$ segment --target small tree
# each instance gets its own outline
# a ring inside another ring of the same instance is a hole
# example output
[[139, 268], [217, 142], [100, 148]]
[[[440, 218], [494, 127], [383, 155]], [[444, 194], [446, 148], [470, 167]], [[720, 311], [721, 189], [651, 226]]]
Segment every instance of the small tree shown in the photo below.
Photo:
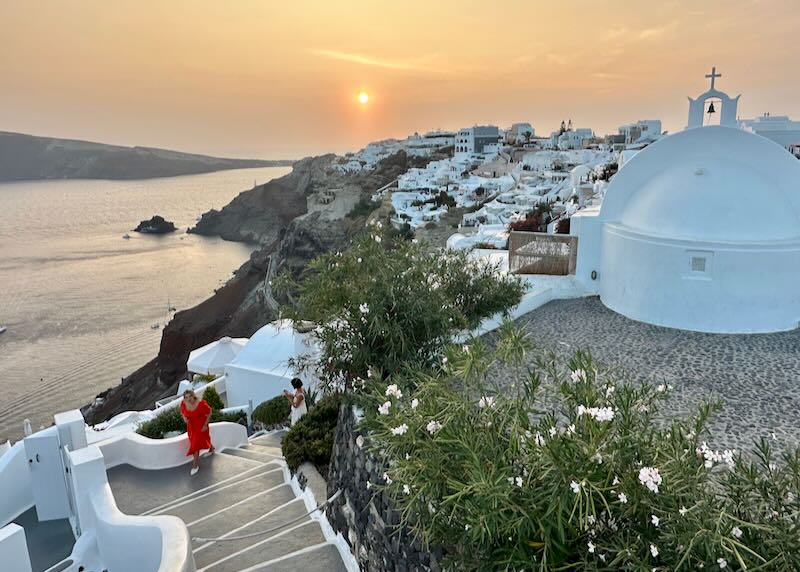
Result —
[[371, 370], [387, 374], [396, 372], [409, 363], [431, 364], [456, 332], [475, 328], [482, 319], [507, 311], [520, 301], [523, 291], [522, 281], [513, 276], [500, 274], [496, 266], [471, 259], [463, 252], [444, 251], [431, 253], [418, 243], [380, 235], [380, 226], [371, 227], [374, 234], [360, 238], [348, 251], [323, 255], [312, 262], [299, 288], [298, 306], [289, 312], [291, 317], [320, 324], [315, 333], [321, 348], [320, 362], [315, 364], [328, 387], [358, 389]]

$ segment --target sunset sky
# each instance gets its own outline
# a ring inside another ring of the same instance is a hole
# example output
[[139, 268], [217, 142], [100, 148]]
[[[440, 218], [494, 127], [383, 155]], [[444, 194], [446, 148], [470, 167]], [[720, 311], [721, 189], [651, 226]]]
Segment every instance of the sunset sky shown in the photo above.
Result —
[[[0, 5], [0, 130], [132, 145], [145, 145], [227, 156], [291, 158], [327, 151], [354, 150], [373, 140], [437, 128], [454, 129], [483, 122], [506, 126], [516, 121], [531, 121], [539, 134], [547, 134], [565, 118], [605, 135], [627, 121], [660, 117], [668, 131], [685, 126], [688, 94], [694, 96], [709, 86], [704, 76], [714, 64], [723, 75], [716, 85], [734, 95], [743, 93], [738, 112], [745, 118], [768, 111], [800, 118], [800, 78], [797, 45], [800, 30], [798, 0], [608, 0], [506, 0], [499, 2], [464, 0], [297, 0], [293, 2], [260, 0], [1, 0]], [[363, 90], [369, 94], [369, 102], [361, 105], [356, 96]]]

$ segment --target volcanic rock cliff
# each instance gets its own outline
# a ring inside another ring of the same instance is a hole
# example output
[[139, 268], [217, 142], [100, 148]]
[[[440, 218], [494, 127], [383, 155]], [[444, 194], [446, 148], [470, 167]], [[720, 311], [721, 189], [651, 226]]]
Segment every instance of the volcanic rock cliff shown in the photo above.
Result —
[[[212, 296], [194, 308], [178, 312], [164, 329], [159, 352], [155, 358], [114, 387], [100, 394], [95, 402], [82, 409], [88, 423], [100, 422], [122, 411], [152, 408], [156, 399], [175, 393], [177, 383], [186, 373], [186, 362], [190, 351], [223, 336], [248, 337], [259, 328], [277, 317], [276, 305], [268, 285], [272, 275], [285, 270], [297, 277], [310, 261], [323, 252], [346, 248], [353, 237], [364, 229], [366, 215], [355, 215], [352, 207], [368, 198], [376, 190], [390, 183], [412, 166], [423, 166], [429, 159], [409, 157], [402, 151], [384, 160], [375, 170], [357, 174], [342, 174], [331, 168], [336, 156], [329, 154], [296, 162], [291, 173], [242, 193], [221, 210], [206, 213], [191, 232], [206, 235], [218, 235], [226, 239], [259, 244], [249, 260], [236, 271], [233, 278]], [[330, 204], [327, 197], [335, 197]]]

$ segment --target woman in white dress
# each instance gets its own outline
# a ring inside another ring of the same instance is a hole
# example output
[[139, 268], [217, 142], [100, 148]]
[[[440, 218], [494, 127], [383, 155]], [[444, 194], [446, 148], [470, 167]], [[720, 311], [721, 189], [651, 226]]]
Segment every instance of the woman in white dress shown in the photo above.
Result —
[[284, 396], [288, 399], [291, 404], [291, 414], [290, 418], [291, 426], [294, 426], [307, 412], [307, 407], [305, 399], [305, 394], [302, 382], [299, 378], [295, 378], [290, 382], [295, 391], [291, 393], [288, 391], [284, 391]]

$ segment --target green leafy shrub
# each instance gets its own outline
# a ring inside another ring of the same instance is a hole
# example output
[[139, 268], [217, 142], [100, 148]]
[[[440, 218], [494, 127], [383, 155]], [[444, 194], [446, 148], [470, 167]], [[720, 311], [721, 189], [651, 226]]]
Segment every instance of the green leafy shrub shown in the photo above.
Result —
[[246, 414], [243, 410], [224, 413], [218, 410], [213, 410], [210, 419], [210, 423], [227, 422], [237, 423], [243, 425], [247, 425], [247, 419]]
[[139, 434], [152, 439], [162, 439], [166, 433], [175, 431], [186, 432], [186, 425], [178, 407], [173, 407], [160, 412], [157, 416], [150, 420], [142, 423], [137, 427], [136, 432]]
[[282, 425], [289, 421], [291, 405], [283, 395], [279, 395], [258, 405], [254, 410], [253, 415], [253, 420], [268, 426]]
[[381, 236], [380, 225], [370, 228], [372, 234], [361, 238], [346, 252], [325, 254], [312, 261], [308, 275], [299, 286], [298, 306], [291, 313], [295, 319], [309, 320], [320, 325], [314, 332], [321, 349], [320, 361], [308, 365], [318, 366], [323, 383], [331, 390], [360, 390], [371, 369], [385, 374], [398, 371], [410, 363], [432, 364], [437, 360], [442, 347], [457, 332], [474, 328], [485, 318], [508, 310], [520, 301], [524, 288], [518, 277], [500, 274], [496, 266], [471, 259], [466, 252], [445, 251], [429, 252], [420, 244]]
[[215, 380], [218, 376], [214, 374], [195, 374], [194, 379], [198, 382], [209, 383]]
[[320, 399], [318, 403], [289, 430], [282, 442], [282, 451], [289, 468], [294, 472], [304, 462], [308, 461], [316, 467], [322, 475], [327, 475], [337, 423], [341, 398], [339, 394], [329, 394]]
[[372, 201], [370, 196], [366, 195], [361, 197], [357, 203], [353, 207], [347, 216], [350, 218], [354, 218], [363, 216], [367, 216], [380, 206], [380, 202], [376, 202]]
[[220, 410], [225, 408], [224, 404], [220, 396], [215, 387], [206, 387], [201, 398], [206, 401], [213, 410]]
[[[479, 340], [468, 346], [446, 348], [447, 362], [437, 370], [416, 370], [375, 385], [365, 409], [369, 448], [388, 466], [383, 487], [401, 511], [403, 524], [432, 545], [444, 547], [454, 570], [627, 570], [646, 571], [735, 569], [786, 571], [800, 568], [800, 450], [784, 454], [781, 465], [777, 464], [767, 442], [757, 443], [754, 461], [728, 451], [715, 451], [707, 445], [706, 422], [717, 406], [704, 403], [693, 416], [665, 421], [657, 409], [670, 387], [627, 383], [580, 350], [567, 363], [551, 354], [538, 354], [530, 371], [523, 375], [521, 365], [530, 345], [524, 333], [506, 325], [494, 352]], [[515, 384], [500, 388], [489, 383], [487, 374], [498, 359], [512, 371]]]

